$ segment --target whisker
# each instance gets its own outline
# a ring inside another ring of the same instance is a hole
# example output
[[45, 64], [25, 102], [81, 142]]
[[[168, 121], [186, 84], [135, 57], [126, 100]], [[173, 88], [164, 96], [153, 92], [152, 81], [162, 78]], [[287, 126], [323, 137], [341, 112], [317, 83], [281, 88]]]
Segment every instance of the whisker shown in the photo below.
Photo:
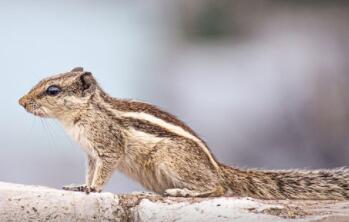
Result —
[[52, 149], [55, 149], [55, 145], [54, 144], [52, 135], [50, 133], [50, 131], [49, 131], [47, 126], [42, 118], [40, 118], [40, 120], [45, 129], [45, 130], [48, 134], [50, 139], [49, 140], [50, 145]]
[[51, 126], [49, 121], [45, 119], [44, 121], [46, 125], [49, 130], [50, 134], [54, 137], [57, 137], [55, 133], [54, 134], [54, 130], [52, 126]]
[[32, 122], [29, 128], [28, 126], [26, 130], [24, 130], [24, 131], [26, 138], [32, 138], [32, 134], [34, 130], [33, 130], [36, 123], [36, 119], [38, 118], [33, 118]]
[[58, 148], [56, 143], [55, 142], [55, 136], [52, 130], [49, 126], [47, 121], [46, 120], [45, 118], [43, 121], [45, 124], [47, 128], [51, 138], [51, 140], [53, 144], [54, 148]]

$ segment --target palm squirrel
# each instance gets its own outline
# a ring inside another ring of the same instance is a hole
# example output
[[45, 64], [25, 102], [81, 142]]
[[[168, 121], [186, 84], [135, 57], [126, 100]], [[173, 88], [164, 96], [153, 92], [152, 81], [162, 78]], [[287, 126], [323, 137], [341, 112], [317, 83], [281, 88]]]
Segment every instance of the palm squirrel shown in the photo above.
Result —
[[261, 170], [232, 168], [217, 161], [204, 141], [189, 127], [172, 115], [152, 105], [146, 103], [112, 98], [100, 87], [91, 73], [78, 66], [71, 71], [42, 80], [26, 95], [18, 101], [28, 112], [41, 117], [56, 118], [70, 135], [85, 149], [87, 155], [88, 171], [85, 184], [80, 186], [66, 186], [62, 189], [87, 192], [100, 192], [115, 170], [119, 170], [140, 183], [146, 188], [157, 193], [177, 197], [245, 196], [263, 199], [349, 199], [349, 170], [342, 168], [330, 170], [317, 170], [313, 171], [297, 170]]

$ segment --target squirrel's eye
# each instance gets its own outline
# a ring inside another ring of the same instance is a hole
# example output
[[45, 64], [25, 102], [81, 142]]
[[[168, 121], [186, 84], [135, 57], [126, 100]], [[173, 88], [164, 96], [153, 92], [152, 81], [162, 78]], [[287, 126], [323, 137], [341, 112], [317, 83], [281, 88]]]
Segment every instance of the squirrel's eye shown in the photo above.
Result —
[[57, 95], [62, 91], [60, 87], [56, 86], [52, 85], [54, 86], [49, 86], [46, 91], [47, 95], [53, 96]]

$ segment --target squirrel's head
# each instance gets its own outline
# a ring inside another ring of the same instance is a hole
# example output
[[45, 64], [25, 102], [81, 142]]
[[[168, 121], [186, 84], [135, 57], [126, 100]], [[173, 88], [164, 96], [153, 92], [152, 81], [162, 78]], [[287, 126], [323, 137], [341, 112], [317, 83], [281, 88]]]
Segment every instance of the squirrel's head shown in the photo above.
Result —
[[42, 80], [31, 90], [19, 100], [19, 103], [29, 112], [41, 117], [45, 117], [58, 118], [70, 115], [88, 104], [89, 100], [96, 90], [98, 86], [96, 81], [90, 72], [85, 72], [82, 67], [77, 67], [69, 72], [53, 76]]

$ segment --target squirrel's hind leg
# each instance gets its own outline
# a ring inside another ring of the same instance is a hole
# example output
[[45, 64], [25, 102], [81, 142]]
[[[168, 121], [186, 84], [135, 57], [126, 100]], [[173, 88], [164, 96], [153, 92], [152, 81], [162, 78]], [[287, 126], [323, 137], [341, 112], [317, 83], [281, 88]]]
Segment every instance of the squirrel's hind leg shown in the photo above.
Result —
[[212, 197], [223, 196], [225, 192], [224, 188], [220, 186], [219, 185], [216, 189], [204, 192], [197, 191], [193, 190], [190, 190], [186, 188], [181, 188], [183, 189], [177, 188], [167, 189], [164, 194], [165, 196], [178, 197]]

